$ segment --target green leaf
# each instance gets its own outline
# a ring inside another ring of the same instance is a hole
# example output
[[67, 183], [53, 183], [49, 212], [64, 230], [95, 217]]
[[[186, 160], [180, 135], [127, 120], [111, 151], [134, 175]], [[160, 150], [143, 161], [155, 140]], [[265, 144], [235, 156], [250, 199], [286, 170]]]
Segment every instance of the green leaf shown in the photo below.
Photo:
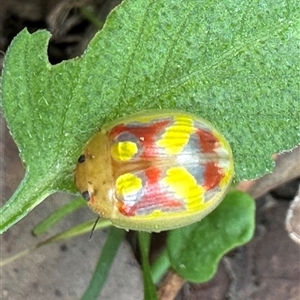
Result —
[[141, 256], [143, 272], [144, 288], [144, 299], [147, 300], [158, 300], [158, 297], [156, 292], [156, 288], [153, 282], [150, 265], [149, 262], [149, 253], [151, 237], [151, 234], [146, 232], [138, 232], [138, 237], [139, 245]]
[[236, 247], [244, 244], [252, 238], [255, 226], [255, 202], [249, 195], [239, 191], [235, 191], [228, 194], [221, 204], [210, 214], [200, 222], [196, 223], [192, 225], [171, 231], [168, 236], [167, 245], [171, 265], [180, 276], [189, 281], [200, 283], [205, 282], [212, 278], [216, 272], [219, 261], [227, 252]]
[[81, 299], [82, 300], [89, 300], [98, 299], [100, 293], [105, 283], [109, 273], [111, 266], [113, 262], [118, 249], [125, 235], [125, 230], [118, 229], [112, 227], [109, 234], [105, 244], [102, 250], [94, 272], [93, 276], [87, 289]]
[[26, 175], [18, 190], [0, 211], [2, 217], [0, 231], [4, 231], [24, 216], [48, 195], [58, 190], [75, 191], [72, 175], [78, 155], [84, 144], [104, 123], [117, 117], [148, 108], [169, 108], [185, 110], [210, 120], [230, 141], [235, 156], [236, 181], [259, 176], [272, 169], [271, 154], [294, 147], [299, 141], [299, 100], [300, 64], [299, 55], [300, 8], [297, 0], [271, 1], [263, 4], [258, 1], [241, 2], [237, 0], [222, 1], [178, 0], [127, 0], [112, 12], [103, 28], [93, 39], [82, 57], [63, 62], [54, 66], [50, 65], [47, 58], [47, 46], [50, 34], [43, 30], [30, 35], [25, 29], [15, 38], [7, 52], [1, 83], [1, 106], [9, 128], [19, 148], [21, 157], [26, 167]]

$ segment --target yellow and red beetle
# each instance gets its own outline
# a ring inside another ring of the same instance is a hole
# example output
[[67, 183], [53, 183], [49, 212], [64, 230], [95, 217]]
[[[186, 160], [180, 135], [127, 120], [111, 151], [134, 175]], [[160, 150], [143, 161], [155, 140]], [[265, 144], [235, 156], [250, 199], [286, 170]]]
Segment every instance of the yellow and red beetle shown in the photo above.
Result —
[[172, 229], [184, 226], [200, 220], [213, 210], [222, 200], [231, 182], [234, 173], [232, 151], [226, 139], [208, 122], [191, 114], [178, 111], [159, 110], [161, 111], [146, 111], [128, 116], [106, 125], [90, 139], [78, 161], [75, 173], [75, 183], [78, 189], [93, 210], [102, 217], [110, 220], [115, 226], [127, 229], [150, 231], [159, 231]]

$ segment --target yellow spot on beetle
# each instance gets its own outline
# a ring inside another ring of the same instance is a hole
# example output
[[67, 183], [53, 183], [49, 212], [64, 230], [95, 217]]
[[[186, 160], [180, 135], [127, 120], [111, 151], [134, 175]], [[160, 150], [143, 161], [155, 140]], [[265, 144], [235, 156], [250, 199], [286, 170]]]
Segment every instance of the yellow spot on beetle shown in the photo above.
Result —
[[165, 148], [165, 152], [170, 155], [174, 155], [178, 154], [183, 151], [183, 149], [189, 141], [190, 135], [194, 132], [193, 121], [191, 118], [188, 118], [183, 116], [179, 116], [175, 118], [175, 122], [174, 125], [168, 127], [162, 137], [156, 144], [160, 147]]
[[111, 153], [114, 159], [118, 161], [128, 161], [138, 152], [138, 148], [136, 144], [136, 143], [130, 141], [126, 141], [122, 142], [119, 142], [111, 146]]
[[163, 183], [169, 187], [169, 190], [173, 191], [176, 197], [177, 198], [181, 199], [186, 202], [187, 210], [191, 212], [196, 211], [203, 207], [204, 203], [203, 202], [203, 197], [205, 190], [202, 186], [198, 185], [196, 179], [183, 167], [173, 167], [168, 170], [166, 174], [167, 176], [163, 179]]
[[116, 182], [116, 186], [117, 194], [124, 196], [127, 195], [137, 193], [142, 187], [142, 180], [138, 177], [131, 173], [125, 173], [117, 178]]

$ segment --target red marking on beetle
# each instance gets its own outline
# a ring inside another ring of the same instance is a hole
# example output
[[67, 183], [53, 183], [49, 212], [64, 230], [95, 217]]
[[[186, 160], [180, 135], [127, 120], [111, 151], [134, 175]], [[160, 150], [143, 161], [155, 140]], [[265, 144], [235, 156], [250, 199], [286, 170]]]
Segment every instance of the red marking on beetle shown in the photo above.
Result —
[[120, 213], [126, 216], [130, 217], [135, 215], [135, 212], [131, 211], [130, 212], [130, 207], [126, 206], [125, 203], [119, 200], [117, 203], [117, 207]]
[[154, 185], [159, 183], [161, 172], [160, 168], [152, 167], [145, 170], [145, 174], [148, 180], [148, 184]]
[[211, 153], [215, 151], [215, 150], [219, 145], [218, 139], [210, 132], [202, 129], [198, 129], [196, 132], [197, 136], [198, 135], [200, 142], [200, 148], [203, 152], [204, 153]]
[[155, 210], [171, 209], [178, 208], [185, 209], [182, 202], [171, 197], [166, 195], [166, 189], [161, 186], [160, 181], [161, 172], [159, 168], [152, 167], [146, 170], [145, 173], [147, 181], [145, 185], [143, 195], [138, 203], [132, 206], [128, 206], [123, 202], [120, 201], [118, 204], [118, 208], [120, 212], [126, 216], [134, 216], [140, 213], [143, 214], [144, 212], [148, 214]]
[[130, 123], [125, 125], [124, 124], [118, 125], [113, 128], [112, 129], [109, 134], [109, 138], [112, 140], [116, 138], [119, 134], [124, 132], [128, 132], [133, 134], [139, 139], [142, 146], [142, 150], [141, 158], [152, 158], [158, 155], [159, 153], [155, 144], [157, 137], [160, 136], [171, 123], [171, 120], [161, 120], [163, 121], [158, 121], [146, 124], [141, 123], [141, 127], [137, 127], [137, 125], [130, 125]]
[[209, 162], [205, 164], [204, 179], [205, 177], [204, 187], [208, 190], [212, 189], [218, 186], [223, 178], [224, 176], [224, 174], [221, 169], [216, 162]]

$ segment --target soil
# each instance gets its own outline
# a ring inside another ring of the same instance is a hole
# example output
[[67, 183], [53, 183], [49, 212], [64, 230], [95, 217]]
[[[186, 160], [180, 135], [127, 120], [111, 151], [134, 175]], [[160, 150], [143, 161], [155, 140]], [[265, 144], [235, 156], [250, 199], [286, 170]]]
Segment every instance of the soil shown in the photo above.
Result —
[[[293, 179], [279, 188], [265, 191], [264, 196], [257, 198], [256, 235], [250, 243], [231, 252], [221, 261], [217, 275], [209, 282], [205, 284], [185, 283], [175, 299], [194, 300], [198, 299], [219, 300], [227, 299], [280, 300], [300, 300], [299, 245], [291, 240], [285, 228], [285, 219], [290, 202], [296, 194], [299, 184], [300, 166], [300, 156], [293, 158], [293, 165], [296, 171]], [[88, 284], [106, 236], [106, 231], [96, 233], [92, 241], [88, 241], [88, 236], [83, 236], [70, 241], [50, 245], [11, 263], [3, 267], [0, 272], [0, 299], [24, 300], [29, 299], [79, 299]], [[50, 30], [53, 35], [48, 49], [49, 61], [53, 64], [81, 55], [97, 29], [86, 17], [82, 7], [90, 7], [99, 20], [98, 28], [104, 23], [108, 12], [121, 1], [104, 0], [100, 1], [86, 0], [65, 1], [53, 0], [25, 0], [0, 0], [0, 49], [4, 54], [12, 39], [25, 27], [31, 32], [44, 28]], [[110, 274], [108, 281], [99, 299], [143, 299], [143, 288], [140, 267], [128, 243], [124, 242], [119, 252]], [[1, 236], [1, 260], [6, 258], [36, 244], [40, 239], [35, 238], [30, 234], [33, 226], [63, 204], [70, 201], [70, 196], [57, 194], [48, 198], [25, 218]], [[1, 175], [0, 192], [2, 204], [11, 196], [24, 175], [24, 170], [20, 162], [17, 149], [9, 134], [3, 118], [0, 114], [0, 164]], [[59, 231], [90, 218], [93, 214], [87, 209], [65, 220], [54, 230]], [[286, 159], [282, 167], [287, 169]], [[256, 185], [256, 191], [264, 190]], [[282, 182], [286, 178], [281, 174]]]

